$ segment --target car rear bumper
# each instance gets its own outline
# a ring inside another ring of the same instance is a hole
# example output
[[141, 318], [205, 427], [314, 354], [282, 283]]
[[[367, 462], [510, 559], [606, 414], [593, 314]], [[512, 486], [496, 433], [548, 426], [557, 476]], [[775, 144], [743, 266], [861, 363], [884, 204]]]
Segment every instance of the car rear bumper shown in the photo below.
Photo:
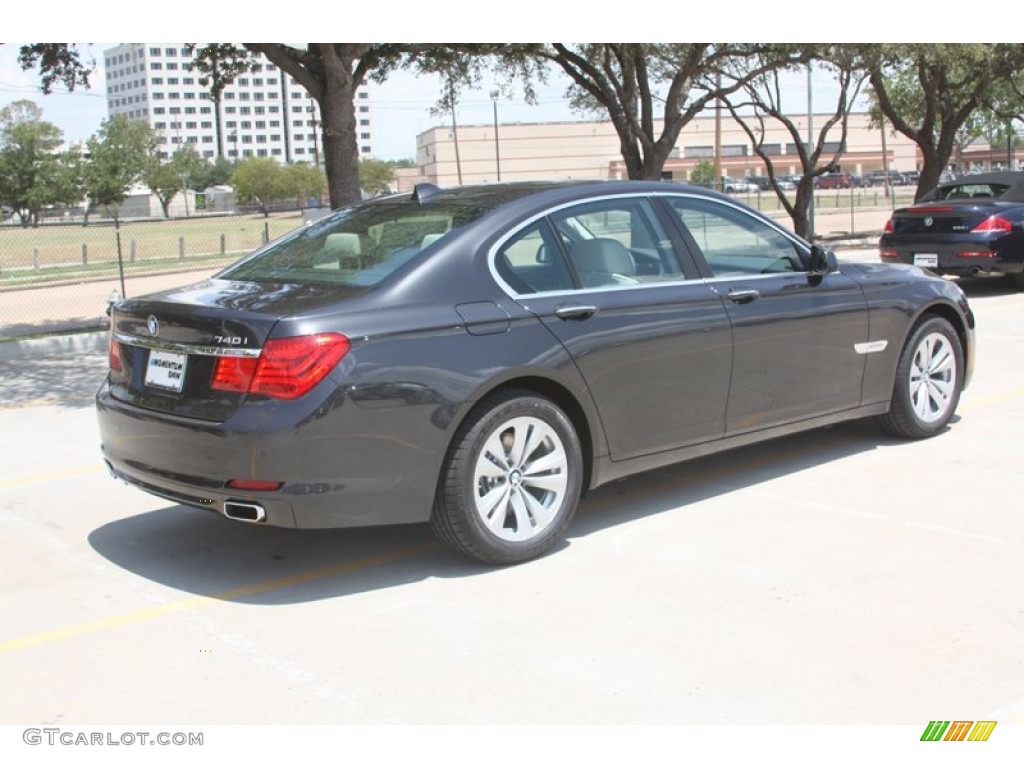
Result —
[[[96, 397], [104, 460], [112, 474], [132, 486], [173, 502], [206, 509], [229, 517], [273, 526], [307, 528], [337, 528], [420, 522], [429, 519], [438, 469], [424, 449], [412, 444], [396, 445], [366, 426], [367, 411], [348, 403], [351, 423], [346, 426], [342, 418], [323, 419], [297, 428], [275, 431], [246, 430], [231, 422], [215, 423], [160, 414], [117, 401], [105, 383]], [[238, 490], [227, 486], [230, 479], [282, 482], [277, 490]], [[256, 426], [259, 419], [247, 419]]]

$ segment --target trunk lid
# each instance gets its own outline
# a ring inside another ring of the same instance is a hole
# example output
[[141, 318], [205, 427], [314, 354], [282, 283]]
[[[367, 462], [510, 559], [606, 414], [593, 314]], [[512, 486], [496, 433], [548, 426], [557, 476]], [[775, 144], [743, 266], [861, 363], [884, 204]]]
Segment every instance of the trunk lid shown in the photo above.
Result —
[[967, 234], [993, 214], [997, 214], [1005, 207], [989, 198], [974, 200], [948, 200], [916, 204], [908, 208], [897, 210], [892, 217], [892, 234], [898, 236]]
[[256, 358], [280, 319], [349, 297], [362, 291], [335, 286], [275, 284], [209, 279], [196, 284], [118, 302], [111, 312], [111, 333], [121, 360], [121, 370], [111, 369], [109, 376], [112, 397], [135, 406], [189, 418], [223, 422], [244, 402], [247, 394], [213, 389], [213, 375], [219, 361], [228, 358]]

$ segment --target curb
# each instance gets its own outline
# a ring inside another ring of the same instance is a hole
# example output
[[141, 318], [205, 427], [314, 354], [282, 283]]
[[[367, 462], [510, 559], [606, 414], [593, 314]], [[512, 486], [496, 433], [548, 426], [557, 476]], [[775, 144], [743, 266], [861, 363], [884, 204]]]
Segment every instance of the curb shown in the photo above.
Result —
[[108, 330], [100, 331], [0, 342], [0, 362], [72, 355], [85, 352], [102, 352], [106, 350], [108, 341]]

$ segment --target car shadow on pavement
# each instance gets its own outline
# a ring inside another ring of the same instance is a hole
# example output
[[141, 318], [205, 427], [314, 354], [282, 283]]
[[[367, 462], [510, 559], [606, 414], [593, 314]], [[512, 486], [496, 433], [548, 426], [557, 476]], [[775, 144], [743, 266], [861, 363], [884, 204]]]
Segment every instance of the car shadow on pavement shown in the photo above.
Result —
[[976, 277], [972, 278], [959, 278], [956, 283], [961, 287], [970, 301], [991, 297], [1014, 295], [1022, 292], [1016, 286], [1007, 279], [988, 277]]
[[90, 351], [67, 356], [30, 358], [0, 362], [0, 407], [15, 407], [38, 404], [49, 404], [71, 408], [92, 406], [95, 394], [98, 390], [106, 373], [107, 358], [105, 353]]
[[[298, 530], [262, 527], [230, 521], [208, 511], [175, 505], [109, 523], [94, 530], [87, 539], [95, 551], [113, 564], [153, 582], [212, 599], [259, 605], [293, 604], [341, 597], [436, 578], [463, 578], [495, 571], [495, 567], [478, 563], [447, 550], [436, 542], [427, 524], [340, 530]], [[566, 539], [548, 557], [558, 558], [561, 551], [581, 544], [591, 535], [657, 514], [708, 516], [700, 503], [774, 479], [821, 467], [849, 456], [870, 452], [881, 446], [913, 445], [887, 436], [870, 422], [859, 422], [785, 438], [652, 471], [604, 486], [591, 493], [582, 503]], [[750, 509], [752, 525], [757, 520], [757, 509]], [[531, 569], [532, 563], [510, 567]]]

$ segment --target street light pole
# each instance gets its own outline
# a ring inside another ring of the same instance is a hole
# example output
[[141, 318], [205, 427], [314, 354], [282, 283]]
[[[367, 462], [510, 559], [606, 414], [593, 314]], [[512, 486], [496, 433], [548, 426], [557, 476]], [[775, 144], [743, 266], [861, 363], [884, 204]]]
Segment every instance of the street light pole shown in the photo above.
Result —
[[497, 181], [501, 182], [500, 147], [498, 129], [497, 98], [499, 91], [492, 91], [490, 95], [492, 99], [494, 131], [495, 153], [497, 176]]

